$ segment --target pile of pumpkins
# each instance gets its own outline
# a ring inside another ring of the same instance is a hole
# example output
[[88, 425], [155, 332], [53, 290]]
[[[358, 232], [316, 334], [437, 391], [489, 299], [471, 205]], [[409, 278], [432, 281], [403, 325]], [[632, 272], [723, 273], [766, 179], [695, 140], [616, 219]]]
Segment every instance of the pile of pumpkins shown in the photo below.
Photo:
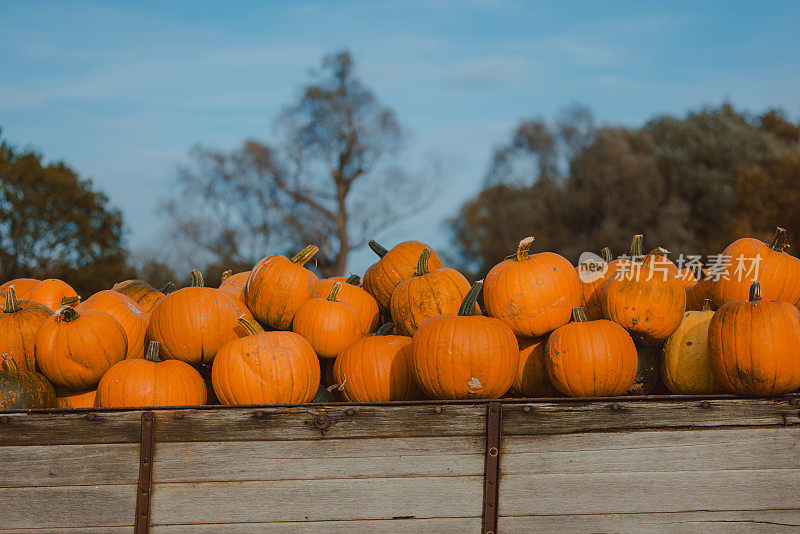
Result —
[[[648, 393], [774, 395], [795, 391], [800, 384], [800, 261], [786, 253], [785, 231], [779, 228], [769, 244], [747, 237], [734, 242], [722, 253], [729, 257], [760, 257], [758, 268], [739, 280], [731, 266], [714, 280], [677, 267], [660, 247], [642, 256], [642, 235], [634, 236], [629, 256], [613, 260], [608, 249], [601, 251], [602, 262], [575, 266], [555, 252], [532, 253], [533, 237], [521, 240], [514, 255], [494, 266], [484, 280], [471, 285], [459, 271], [445, 267], [433, 248], [416, 241], [402, 242], [389, 251], [371, 240], [370, 247], [380, 258], [362, 277], [320, 279], [305, 266], [319, 249], [311, 244], [292, 257], [268, 255], [247, 272], [224, 274], [219, 288], [206, 287], [200, 271], [192, 271], [190, 287], [155, 289], [142, 280], [127, 280], [82, 301], [68, 284], [58, 280], [15, 279], [0, 286], [5, 306], [0, 313], [0, 409], [165, 406], [219, 404], [286, 404], [334, 400], [369, 402], [424, 399], [494, 399], [507, 395], [522, 397], [593, 397]], [[477, 302], [483, 291], [483, 309]]]

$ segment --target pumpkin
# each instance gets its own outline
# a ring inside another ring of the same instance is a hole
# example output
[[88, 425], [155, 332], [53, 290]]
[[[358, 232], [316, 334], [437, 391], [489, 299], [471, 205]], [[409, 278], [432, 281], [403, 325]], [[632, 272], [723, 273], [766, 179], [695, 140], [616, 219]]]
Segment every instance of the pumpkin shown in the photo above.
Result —
[[231, 296], [239, 305], [243, 313], [249, 313], [249, 309], [247, 307], [245, 297], [245, 287], [251, 271], [249, 271], [233, 274], [231, 270], [223, 272], [222, 279], [219, 289], [231, 295]]
[[38, 302], [46, 306], [54, 312], [63, 305], [75, 306], [80, 300], [80, 298], [72, 287], [60, 280], [56, 279], [46, 279], [34, 286], [26, 300]]
[[17, 278], [0, 285], [0, 290], [7, 292], [9, 287], [14, 286], [19, 300], [30, 300], [29, 297], [31, 292], [41, 281], [37, 279], [29, 278]]
[[412, 338], [403, 336], [386, 334], [394, 327], [394, 323], [387, 323], [380, 328], [376, 334], [360, 339], [343, 351], [334, 362], [333, 375], [345, 400], [351, 402], [380, 402], [419, 399], [420, 393], [412, 373]]
[[682, 320], [686, 304], [686, 294], [683, 284], [658, 261], [667, 252], [663, 249], [656, 249], [647, 255], [641, 265], [624, 275], [611, 278], [607, 283], [601, 299], [604, 316], [616, 322], [628, 330], [635, 339], [648, 343], [658, 344], [674, 332]]
[[43, 322], [54, 314], [51, 310], [38, 302], [26, 301], [18, 301], [14, 284], [7, 289], [5, 307], [0, 314], [0, 354], [9, 354], [17, 363], [21, 370], [36, 371], [35, 353], [35, 343], [36, 335]]
[[[692, 311], [700, 311], [706, 306], [705, 301], [711, 299], [711, 292], [713, 285], [713, 281], [704, 271], [698, 281], [692, 285], [686, 287], [686, 309]], [[709, 304], [711, 310], [715, 309], [712, 303]]]
[[412, 341], [413, 371], [416, 381], [426, 395], [435, 399], [497, 399], [509, 390], [517, 373], [519, 362], [519, 350], [515, 336], [509, 327], [499, 319], [473, 314], [475, 303], [484, 282], [479, 281], [474, 284], [462, 303], [457, 315], [445, 315], [430, 318], [419, 327]]
[[621, 257], [608, 262], [608, 266], [606, 274], [606, 280], [616, 276], [617, 272], [621, 270], [625, 272], [630, 270], [630, 266], [635, 263], [641, 263], [643, 256], [643, 234], [638, 234], [633, 236], [630, 248], [627, 257]]
[[56, 408], [68, 409], [91, 408], [96, 406], [96, 388], [78, 391], [74, 392], [56, 387]]
[[687, 311], [679, 327], [665, 342], [661, 364], [661, 375], [663, 381], [670, 393], [688, 395], [702, 395], [719, 393], [724, 390], [714, 377], [709, 360], [709, 350], [708, 341], [709, 325], [714, 313], [711, 309], [711, 301], [707, 298], [701, 311]]
[[128, 297], [136, 303], [148, 314], [152, 311], [157, 302], [173, 291], [175, 287], [173, 283], [169, 282], [159, 291], [143, 280], [128, 280], [115, 284], [111, 289]]
[[[457, 313], [464, 298], [470, 289], [470, 284], [463, 275], [454, 269], [442, 268], [430, 272], [429, 267], [430, 249], [426, 248], [420, 255], [417, 268], [413, 276], [399, 283], [394, 290], [390, 302], [390, 308], [392, 319], [402, 335], [413, 336], [421, 324], [431, 317], [442, 315], [452, 315]], [[480, 314], [480, 308], [476, 305], [473, 313]]]
[[380, 320], [380, 310], [378, 305], [374, 298], [367, 292], [359, 286], [360, 279], [357, 275], [353, 275], [343, 280], [338, 280], [339, 277], [321, 280], [315, 285], [312, 297], [316, 298], [326, 296], [329, 294], [334, 284], [338, 282], [342, 282], [343, 284], [339, 294], [339, 300], [351, 304], [355, 309], [360, 319], [362, 330], [365, 333], [371, 332], [377, 328]]
[[161, 352], [164, 358], [180, 360], [190, 364], [209, 364], [221, 346], [239, 336], [237, 317], [243, 313], [238, 304], [226, 293], [217, 289], [204, 287], [204, 280], [199, 270], [195, 269], [191, 274], [191, 285], [171, 293], [159, 301], [153, 309], [147, 331], [147, 340], [159, 342]]
[[54, 385], [74, 390], [88, 389], [96, 386], [105, 372], [114, 364], [124, 359], [127, 353], [127, 340], [125, 332], [119, 322], [107, 313], [93, 310], [78, 310], [65, 305], [54, 315], [43, 322], [37, 334], [35, 343], [36, 359], [41, 371]]
[[581, 282], [576, 271], [570, 262], [561, 256], [551, 252], [544, 252], [532, 255], [528, 252], [535, 238], [529, 237], [520, 241], [515, 257], [504, 261], [493, 267], [487, 275], [485, 281], [484, 301], [488, 315], [503, 320], [518, 336], [529, 337], [541, 336], [569, 322], [572, 309], [580, 305], [582, 294]]
[[726, 303], [743, 301], [747, 300], [751, 283], [756, 280], [760, 281], [763, 299], [769, 301], [784, 301], [797, 306], [800, 302], [800, 260], [784, 252], [786, 241], [786, 231], [782, 228], [778, 228], [768, 245], [754, 238], [744, 238], [736, 240], [723, 251], [722, 256], [728, 258], [729, 265], [720, 264], [718, 271], [719, 277], [714, 282], [711, 289], [711, 296], [714, 306], [718, 308]]
[[102, 378], [97, 388], [96, 404], [103, 408], [135, 407], [155, 407], [204, 405], [207, 398], [207, 389], [199, 372], [187, 363], [177, 360], [159, 361], [159, 343], [150, 341], [144, 358], [124, 360], [111, 367]]
[[363, 333], [360, 319], [355, 309], [351, 304], [339, 301], [338, 296], [343, 284], [337, 281], [326, 298], [313, 298], [305, 302], [298, 310], [293, 321], [292, 330], [310, 342], [316, 353], [320, 358], [334, 358], [349, 346], [362, 337]]
[[294, 332], [277, 331], [267, 332], [251, 317], [242, 314], [238, 320], [249, 335], [229, 342], [220, 349], [213, 363], [211, 376], [214, 389], [221, 403], [228, 405], [251, 404], [288, 404], [309, 402], [314, 398], [320, 383], [320, 363], [310, 343]]
[[519, 397], [551, 397], [560, 395], [550, 381], [546, 371], [545, 362], [545, 356], [546, 338], [518, 338], [518, 344], [520, 351], [519, 366], [512, 387], [513, 392]]
[[553, 384], [561, 393], [574, 397], [592, 397], [621, 395], [632, 386], [636, 375], [638, 358], [633, 339], [620, 325], [605, 319], [588, 321], [582, 309], [577, 308], [572, 311], [573, 322], [563, 326], [554, 331], [548, 339], [545, 351], [545, 364], [548, 376]]
[[144, 357], [146, 332], [149, 322], [149, 317], [141, 307], [123, 294], [110, 290], [104, 290], [96, 293], [75, 308], [81, 310], [91, 309], [107, 313], [116, 319], [125, 331], [128, 344], [126, 358], [131, 359]]
[[686, 289], [691, 287], [698, 283], [698, 280], [693, 270], [685, 267], [679, 270], [676, 276], [684, 285]]
[[[590, 320], [594, 320], [602, 318], [602, 306], [600, 300], [603, 291], [608, 278], [613, 274], [608, 267], [603, 272], [603, 264], [593, 261], [587, 261], [576, 267], [581, 283], [582, 294], [581, 299], [581, 306]], [[600, 255], [606, 267], [613, 261], [610, 248], [606, 247], [601, 250]]]
[[629, 389], [624, 394], [638, 396], [655, 394], [660, 383], [661, 347], [640, 343], [636, 343], [637, 359], [637, 368], [633, 383]]
[[19, 410], [52, 408], [56, 406], [56, 399], [53, 386], [39, 373], [18, 367], [17, 362], [7, 354], [1, 354], [0, 359], [0, 410]]
[[771, 302], [762, 299], [760, 281], [752, 282], [748, 301], [724, 303], [714, 314], [709, 324], [708, 335], [709, 359], [713, 375], [725, 390], [738, 394], [768, 396], [790, 392], [800, 387], [800, 324], [796, 310], [786, 302]]
[[245, 298], [246, 306], [259, 321], [279, 330], [287, 330], [291, 328], [293, 318], [301, 306], [311, 298], [314, 286], [318, 280], [312, 272], [302, 267], [320, 250], [315, 245], [309, 245], [290, 259], [280, 255], [273, 255], [263, 258], [252, 269], [245, 288]]
[[386, 249], [373, 240], [369, 240], [369, 248], [380, 257], [379, 261], [368, 268], [363, 278], [363, 286], [375, 299], [382, 309], [389, 310], [392, 294], [399, 283], [413, 276], [417, 266], [419, 257], [423, 250], [427, 248], [432, 251], [428, 264], [430, 270], [435, 270], [443, 267], [442, 261], [432, 248], [425, 244], [417, 241], [406, 241], [400, 243], [390, 250]]

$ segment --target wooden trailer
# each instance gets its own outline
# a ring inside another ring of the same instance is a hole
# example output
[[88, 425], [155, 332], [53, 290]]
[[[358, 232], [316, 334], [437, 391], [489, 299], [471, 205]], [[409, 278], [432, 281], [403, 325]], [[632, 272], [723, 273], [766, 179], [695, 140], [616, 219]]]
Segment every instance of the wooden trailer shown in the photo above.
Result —
[[505, 400], [494, 402], [432, 402], [228, 407], [195, 407], [149, 410], [98, 410], [0, 412], [0, 532], [31, 533], [314, 533], [647, 532], [800, 532], [800, 397], [787, 396], [764, 399], [721, 397], [653, 397], [594, 399]]

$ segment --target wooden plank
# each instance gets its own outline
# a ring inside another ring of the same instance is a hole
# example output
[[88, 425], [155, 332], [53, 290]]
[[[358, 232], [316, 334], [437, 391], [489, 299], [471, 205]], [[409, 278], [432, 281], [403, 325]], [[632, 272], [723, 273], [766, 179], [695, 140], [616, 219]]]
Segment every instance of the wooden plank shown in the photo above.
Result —
[[800, 510], [765, 510], [763, 511], [741, 511], [666, 513], [634, 514], [532, 516], [500, 517], [498, 532], [509, 532], [522, 534], [548, 532], [557, 532], [561, 534], [583, 534], [587, 532], [613, 532], [617, 534], [651, 534], [655, 532], [668, 534], [672, 533], [739, 534], [757, 532], [761, 534], [786, 534], [798, 532], [800, 525]]
[[136, 494], [136, 484], [127, 485], [75, 486], [17, 488], [0, 488], [0, 529], [45, 528], [59, 529], [71, 527], [122, 526], [133, 525]]
[[262, 442], [156, 443], [154, 482], [314, 479], [329, 478], [368, 478], [429, 476], [482, 475], [484, 468], [482, 445], [477, 437], [464, 438], [400, 438]]
[[[417, 404], [413, 405], [376, 405], [301, 407], [276, 407], [209, 410], [188, 409], [175, 412], [156, 412], [155, 442], [283, 440], [308, 440], [342, 438], [482, 436], [485, 431], [485, 406], [480, 404], [442, 405]], [[320, 416], [326, 425], [320, 429], [314, 422]]]
[[93, 412], [57, 413], [8, 413], [0, 416], [0, 446], [19, 445], [51, 445], [74, 444], [116, 443], [138, 443], [140, 438], [140, 411], [123, 411]]
[[800, 479], [800, 469], [769, 469], [763, 470], [656, 472], [644, 471], [636, 473], [529, 474], [501, 476], [500, 514], [513, 516], [532, 515], [597, 514], [735, 510], [792, 509], [798, 506], [796, 489]]
[[78, 527], [58, 528], [54, 529], [50, 528], [27, 528], [21, 531], [18, 529], [10, 530], [0, 529], [0, 534], [51, 534], [132, 534], [133, 530], [133, 526], [120, 526], [118, 527]]
[[453, 517], [478, 517], [481, 513], [483, 476], [463, 476], [459, 477], [443, 477], [360, 479], [295, 480], [276, 482], [256, 481], [216, 483], [154, 484], [151, 520], [153, 525], [168, 524], [204, 524], [209, 523], [311, 521], [371, 519]]
[[478, 534], [481, 530], [481, 517], [473, 518], [448, 518], [335, 521], [314, 521], [291, 523], [284, 522], [254, 523], [227, 523], [223, 524], [155, 526], [151, 528], [151, 534], [217, 534], [221, 532], [228, 534], [317, 534], [321, 533], [334, 534], [413, 534], [426, 533], [449, 534]]
[[504, 404], [503, 431], [504, 437], [516, 435], [563, 434], [586, 432], [606, 432], [614, 430], [742, 426], [783, 426], [800, 424], [800, 414], [794, 398], [782, 397], [773, 399], [733, 399], [644, 401], [602, 400], [550, 403]]
[[125, 484], [136, 483], [138, 472], [138, 462], [139, 446], [134, 444], [93, 444], [88, 445], [18, 446], [0, 447], [0, 487], [45, 486]]
[[502, 470], [504, 474], [532, 474], [626, 472], [656, 471], [660, 472], [788, 468], [800, 469], [800, 427], [782, 428], [739, 428], [690, 430], [643, 431], [514, 437], [504, 439]]

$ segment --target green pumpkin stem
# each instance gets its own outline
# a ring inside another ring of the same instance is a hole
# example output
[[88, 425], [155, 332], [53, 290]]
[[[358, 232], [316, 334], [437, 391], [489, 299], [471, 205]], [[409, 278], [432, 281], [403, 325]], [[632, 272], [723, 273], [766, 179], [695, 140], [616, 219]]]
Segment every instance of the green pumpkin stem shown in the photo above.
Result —
[[173, 282], [169, 281], [164, 284], [165, 285], [161, 288], [160, 292], [164, 294], [165, 295], [172, 293], [175, 289], [175, 285]]
[[609, 263], [613, 260], [613, 256], [610, 248], [609, 247], [605, 247], [600, 251], [600, 255], [604, 262]]
[[345, 281], [345, 283], [351, 285], [355, 286], [359, 286], [361, 279], [359, 275], [353, 274], [348, 277]]
[[308, 245], [289, 260], [293, 263], [301, 266], [305, 265], [319, 250], [318, 246], [312, 245]]
[[343, 282], [336, 282], [333, 286], [327, 298], [328, 301], [337, 302], [339, 298], [339, 294], [343, 285]]
[[425, 248], [420, 255], [417, 266], [414, 276], [421, 276], [429, 273], [428, 261], [431, 255], [431, 249]]
[[458, 312], [458, 316], [472, 316], [476, 302], [484, 283], [484, 280], [477, 280], [472, 286], [463, 301]]
[[0, 369], [6, 372], [13, 373], [18, 373], [19, 369], [16, 362], [10, 354], [2, 354], [0, 357]]
[[762, 300], [762, 296], [761, 285], [759, 281], [754, 281], [750, 287], [749, 298], [749, 302], [753, 302]]
[[706, 312], [711, 311], [711, 299], [707, 298], [705, 299], [704, 299], [701, 311]]
[[145, 360], [156, 363], [160, 363], [159, 352], [160, 346], [158, 342], [154, 341], [150, 341], [144, 357]]
[[204, 279], [202, 273], [197, 269], [193, 269], [191, 272], [191, 284], [190, 282], [191, 287], [204, 287]]
[[521, 240], [518, 244], [516, 255], [516, 261], [524, 261], [530, 259], [530, 249], [535, 239], [532, 235]]
[[785, 248], [786, 242], [786, 230], [778, 226], [773, 236], [768, 245], [770, 249], [780, 252]]
[[57, 311], [55, 315], [57, 321], [71, 322], [79, 318], [80, 314], [73, 307], [69, 306], [61, 306]]
[[572, 309], [572, 322], [588, 322], [588, 320], [584, 310], [582, 307], [577, 307]]
[[376, 331], [376, 335], [382, 336], [385, 335], [389, 334], [396, 326], [397, 325], [393, 322], [388, 322], [384, 324]]
[[73, 306], [77, 304], [79, 304], [81, 296], [72, 296], [70, 297], [63, 297], [61, 301], [61, 305], [64, 306]]
[[242, 314], [237, 318], [237, 322], [247, 331], [249, 335], [257, 335], [265, 332], [261, 324], [257, 322], [254, 318], [246, 314]]
[[368, 243], [369, 248], [374, 252], [382, 259], [389, 251], [384, 247], [379, 244], [374, 240], [370, 240]]
[[18, 312], [22, 310], [22, 308], [19, 304], [16, 294], [15, 286], [11, 286], [7, 288], [6, 301], [4, 313], [14, 313]]
[[231, 270], [225, 270], [221, 275], [220, 281], [220, 285], [233, 275], [233, 271]]
[[641, 259], [643, 255], [643, 234], [638, 234], [633, 236], [631, 246], [629, 252], [630, 257], [631, 255], [631, 260]]

